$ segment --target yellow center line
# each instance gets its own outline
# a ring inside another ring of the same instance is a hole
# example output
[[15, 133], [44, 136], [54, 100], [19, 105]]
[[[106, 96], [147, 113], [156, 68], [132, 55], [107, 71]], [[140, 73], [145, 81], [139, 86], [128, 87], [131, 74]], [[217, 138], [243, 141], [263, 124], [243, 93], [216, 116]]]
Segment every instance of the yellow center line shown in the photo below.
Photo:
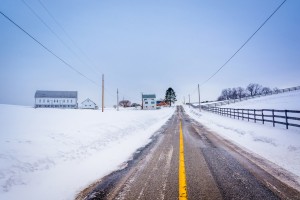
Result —
[[179, 150], [179, 199], [182, 200], [187, 200], [187, 192], [186, 175], [185, 170], [184, 153], [184, 145], [183, 136], [182, 127], [182, 123], [180, 120], [179, 135], [180, 133]]

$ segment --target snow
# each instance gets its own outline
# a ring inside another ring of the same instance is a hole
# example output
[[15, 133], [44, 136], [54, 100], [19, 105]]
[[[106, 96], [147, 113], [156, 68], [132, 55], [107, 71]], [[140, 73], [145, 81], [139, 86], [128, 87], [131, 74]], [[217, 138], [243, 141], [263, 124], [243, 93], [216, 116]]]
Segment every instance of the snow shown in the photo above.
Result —
[[[129, 159], [136, 150], [150, 142], [150, 138], [171, 116], [174, 112], [174, 108], [165, 108], [158, 110], [150, 110], [144, 111], [133, 109], [120, 109], [119, 113], [114, 109], [106, 109], [104, 113], [98, 110], [36, 109], [29, 107], [6, 105], [0, 105], [0, 199], [64, 199], [73, 199], [79, 191], [100, 178], [121, 167], [124, 162]], [[273, 127], [271, 123], [264, 125], [225, 117], [204, 111], [200, 112], [185, 105], [186, 112], [192, 117], [214, 132], [247, 150], [263, 157], [300, 177], [300, 128], [291, 127], [287, 130], [284, 126]], [[226, 107], [257, 109], [281, 109], [300, 110], [300, 91], [286, 93], [258, 98], [229, 105]]]
[[5, 105], [0, 105], [0, 193], [0, 199], [8, 199], [12, 200], [17, 199], [73, 199], [78, 192], [96, 180], [121, 167], [124, 162], [129, 159], [136, 150], [150, 142], [150, 138], [171, 116], [174, 112], [174, 108], [166, 108], [158, 110], [154, 110], [144, 111], [132, 109], [122, 109], [118, 112], [113, 109], [106, 109], [104, 113], [98, 110], [40, 109], [36, 109], [28, 107]]
[[300, 98], [300, 90], [296, 90], [296, 91], [289, 92], [277, 94], [266, 96], [256, 98], [243, 101], [226, 105], [221, 106], [219, 107], [230, 108], [251, 109], [265, 109], [292, 110], [300, 110], [300, 102], [299, 104]]
[[[199, 112], [199, 110], [185, 106], [185, 112], [193, 118], [201, 123], [210, 130], [219, 135], [227, 139], [245, 149], [256, 154], [257, 154], [266, 159], [291, 172], [300, 178], [300, 128], [293, 127], [286, 129], [283, 127], [274, 127], [270, 124], [262, 125], [263, 124], [239, 120], [219, 115], [205, 111]], [[285, 108], [284, 106], [277, 104], [278, 107]], [[251, 104], [252, 106], [256, 106], [256, 104]], [[280, 99], [279, 97], [274, 99]], [[263, 106], [262, 102], [260, 106]]]

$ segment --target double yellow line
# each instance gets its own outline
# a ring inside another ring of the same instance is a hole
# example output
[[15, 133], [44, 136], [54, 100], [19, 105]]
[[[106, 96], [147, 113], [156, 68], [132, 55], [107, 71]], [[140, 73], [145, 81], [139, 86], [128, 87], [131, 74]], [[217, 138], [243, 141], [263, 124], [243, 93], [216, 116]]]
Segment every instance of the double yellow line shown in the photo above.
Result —
[[182, 200], [187, 200], [187, 191], [186, 176], [185, 169], [184, 152], [184, 144], [182, 128], [182, 122], [180, 121], [179, 133], [180, 137], [179, 146], [179, 199]]

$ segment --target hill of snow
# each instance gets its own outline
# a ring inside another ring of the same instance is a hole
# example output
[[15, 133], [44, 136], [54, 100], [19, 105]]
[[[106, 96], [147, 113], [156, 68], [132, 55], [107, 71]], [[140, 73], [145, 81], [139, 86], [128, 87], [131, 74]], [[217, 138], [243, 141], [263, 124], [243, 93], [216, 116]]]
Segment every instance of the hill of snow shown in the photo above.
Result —
[[103, 113], [96, 110], [39, 109], [27, 107], [4, 105], [0, 105], [0, 192], [0, 199], [8, 199], [12, 200], [19, 199], [74, 199], [75, 194], [88, 185], [97, 179], [119, 168], [122, 163], [130, 158], [135, 151], [149, 142], [151, 137], [168, 119], [174, 112], [174, 108], [166, 108], [159, 110], [151, 110], [147, 111], [135, 110], [122, 110], [118, 112], [113, 109], [107, 110]]
[[277, 94], [251, 99], [227, 105], [220, 106], [220, 107], [229, 108], [253, 109], [267, 109], [288, 110], [300, 110], [300, 90], [289, 92]]

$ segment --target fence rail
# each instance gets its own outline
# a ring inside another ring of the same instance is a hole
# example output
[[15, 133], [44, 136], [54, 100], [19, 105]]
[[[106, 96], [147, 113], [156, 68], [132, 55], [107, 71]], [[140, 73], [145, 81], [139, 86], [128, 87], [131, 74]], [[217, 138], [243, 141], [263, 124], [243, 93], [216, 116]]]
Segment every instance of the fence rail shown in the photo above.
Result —
[[286, 110], [264, 109], [240, 109], [226, 108], [212, 107], [202, 106], [202, 109], [211, 112], [224, 116], [230, 117], [232, 118], [246, 120], [255, 122], [262, 122], [262, 124], [268, 123], [272, 123], [274, 128], [276, 123], [277, 124], [285, 125], [287, 130], [289, 126], [299, 127], [300, 129], [300, 111], [296, 110]]

